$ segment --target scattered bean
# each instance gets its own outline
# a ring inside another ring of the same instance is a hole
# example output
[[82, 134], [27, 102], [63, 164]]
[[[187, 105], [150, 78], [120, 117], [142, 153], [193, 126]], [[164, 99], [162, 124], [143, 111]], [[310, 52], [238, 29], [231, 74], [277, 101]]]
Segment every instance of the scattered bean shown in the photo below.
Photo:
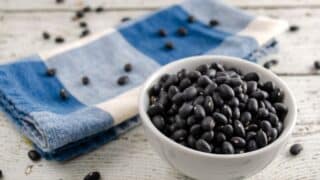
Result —
[[84, 178], [84, 180], [100, 180], [101, 178], [101, 176], [99, 172], [95, 171], [93, 172], [91, 172], [87, 174]]
[[118, 85], [122, 86], [128, 83], [129, 81], [129, 77], [125, 75], [120, 77], [119, 77], [117, 81]]
[[30, 150], [28, 153], [28, 157], [33, 161], [39, 161], [41, 159], [41, 155], [36, 151], [34, 150]]
[[290, 149], [290, 153], [295, 156], [299, 154], [300, 154], [300, 153], [303, 149], [302, 145], [300, 144], [295, 144], [291, 146]]
[[82, 79], [82, 84], [84, 85], [88, 85], [90, 83], [90, 79], [86, 76], [83, 76]]

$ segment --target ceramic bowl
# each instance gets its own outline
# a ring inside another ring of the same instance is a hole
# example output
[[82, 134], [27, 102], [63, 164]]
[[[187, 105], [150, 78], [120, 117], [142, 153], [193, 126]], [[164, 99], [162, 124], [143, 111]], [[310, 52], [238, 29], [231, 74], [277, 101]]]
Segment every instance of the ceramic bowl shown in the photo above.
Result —
[[[242, 179], [254, 175], [263, 169], [274, 160], [277, 155], [287, 142], [292, 132], [296, 122], [297, 110], [296, 103], [293, 94], [284, 81], [270, 71], [258, 65], [239, 58], [220, 56], [196, 56], [179, 60], [164, 66], [150, 76], [143, 86], [139, 100], [139, 112], [145, 131], [146, 136], [153, 147], [163, 160], [182, 173], [193, 178], [207, 180]], [[239, 154], [226, 155], [205, 153], [180, 145], [164, 135], [154, 126], [146, 112], [149, 102], [148, 91], [159, 79], [163, 74], [167, 73], [172, 74], [177, 72], [183, 68], [190, 70], [194, 69], [199, 65], [213, 62], [217, 62], [230, 67], [235, 67], [241, 70], [245, 73], [252, 72], [257, 72], [260, 76], [261, 82], [272, 81], [285, 92], [284, 102], [288, 107], [289, 111], [284, 121], [284, 129], [280, 136], [272, 143], [262, 148], [255, 151]]]

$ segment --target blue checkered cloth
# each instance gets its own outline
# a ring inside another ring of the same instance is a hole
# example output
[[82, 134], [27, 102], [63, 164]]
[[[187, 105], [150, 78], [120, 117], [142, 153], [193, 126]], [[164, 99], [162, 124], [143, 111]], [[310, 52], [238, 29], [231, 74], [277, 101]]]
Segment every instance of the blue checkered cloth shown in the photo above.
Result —
[[[3, 109], [20, 131], [33, 142], [38, 151], [46, 158], [61, 161], [70, 159], [93, 150], [114, 139], [131, 128], [139, 124], [137, 117], [137, 89], [148, 76], [163, 65], [184, 57], [206, 54], [214, 54], [234, 56], [254, 61], [270, 52], [274, 48], [276, 43], [272, 41], [273, 37], [285, 30], [287, 26], [285, 22], [264, 17], [256, 17], [229, 6], [218, 0], [187, 0], [178, 5], [174, 5], [138, 19], [124, 23], [118, 27], [101, 32], [54, 50], [40, 53], [18, 60], [12, 63], [0, 65], [0, 102]], [[120, 87], [117, 83], [117, 79], [124, 74], [129, 75], [130, 80], [128, 84]], [[59, 90], [65, 88], [70, 95], [68, 99], [64, 100], [59, 97]], [[50, 77], [46, 75], [47, 68], [57, 68], [57, 76]], [[188, 34], [183, 37], [176, 34], [179, 27], [187, 28]], [[133, 66], [132, 72], [128, 73], [124, 72], [123, 65], [130, 62]], [[84, 74], [90, 78], [90, 84], [86, 86], [82, 85], [81, 78]], [[163, 45], [170, 40], [174, 45], [174, 49], [166, 50]], [[207, 26], [211, 18], [216, 20], [220, 23], [214, 27]], [[157, 31], [162, 28], [168, 33], [166, 37], [159, 36]], [[191, 15], [196, 18], [196, 22], [190, 23], [186, 20]]]

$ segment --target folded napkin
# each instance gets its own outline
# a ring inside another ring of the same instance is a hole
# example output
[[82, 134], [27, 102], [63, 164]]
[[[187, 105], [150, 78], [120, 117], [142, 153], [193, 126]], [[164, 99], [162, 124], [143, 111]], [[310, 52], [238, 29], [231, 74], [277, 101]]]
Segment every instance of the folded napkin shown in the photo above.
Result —
[[[161, 66], [181, 58], [203, 54], [214, 54], [234, 56], [254, 61], [261, 56], [267, 54], [275, 47], [276, 43], [271, 41], [274, 36], [285, 30], [288, 26], [285, 22], [264, 17], [256, 17], [229, 6], [218, 0], [187, 0], [178, 5], [174, 5], [133, 21], [127, 22], [114, 29], [110, 29], [90, 36], [52, 51], [42, 52], [32, 56], [20, 59], [12, 63], [0, 65], [0, 102], [2, 107], [19, 130], [32, 141], [37, 149], [45, 158], [62, 161], [67, 160], [88, 152], [114, 139], [139, 123], [137, 116], [137, 99], [139, 92], [139, 88], [147, 77]], [[129, 83], [120, 87], [117, 83], [117, 79], [123, 75], [129, 75]], [[45, 71], [49, 68], [54, 68], [58, 71], [54, 77], [47, 76]], [[186, 36], [179, 36], [176, 32], [179, 27], [184, 27], [188, 32]], [[133, 66], [132, 72], [124, 73], [123, 66], [130, 62]], [[69, 95], [64, 101], [59, 95], [60, 89], [66, 89]], [[90, 84], [86, 86], [82, 85], [81, 80], [82, 76], [89, 76]], [[171, 41], [174, 47], [171, 51], [164, 48], [164, 43]], [[158, 33], [159, 29], [164, 29], [167, 33], [167, 37], [161, 37]], [[211, 27], [207, 24], [213, 19], [218, 21], [218, 25]], [[196, 20], [192, 23], [187, 20], [190, 15], [194, 16]]]

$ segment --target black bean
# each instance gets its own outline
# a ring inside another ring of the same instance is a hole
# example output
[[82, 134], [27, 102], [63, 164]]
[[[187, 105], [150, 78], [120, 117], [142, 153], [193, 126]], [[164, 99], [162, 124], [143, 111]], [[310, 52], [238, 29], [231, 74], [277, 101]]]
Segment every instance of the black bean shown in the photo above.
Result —
[[92, 10], [90, 6], [87, 6], [83, 8], [82, 11], [85, 12], [90, 12]]
[[90, 79], [86, 76], [83, 76], [81, 80], [83, 85], [88, 85], [90, 83]]
[[188, 117], [186, 122], [188, 126], [192, 126], [193, 125], [197, 122], [199, 121], [193, 116], [190, 116]]
[[84, 178], [84, 180], [100, 180], [101, 178], [101, 176], [99, 172], [95, 171], [93, 172], [91, 172], [87, 174]]
[[49, 76], [54, 76], [56, 73], [56, 69], [54, 68], [48, 68], [46, 72], [46, 75]]
[[215, 123], [214, 119], [210, 116], [208, 116], [204, 118], [201, 123], [201, 128], [206, 131], [210, 131], [211, 130], [215, 127]]
[[193, 23], [195, 21], [195, 17], [191, 15], [189, 16], [188, 16], [187, 20], [189, 23]]
[[248, 131], [246, 134], [246, 141], [248, 141], [255, 138], [256, 136], [256, 132], [252, 131]]
[[247, 107], [249, 111], [254, 112], [254, 113], [258, 111], [258, 101], [254, 98], [249, 98], [247, 106], [249, 107]]
[[272, 105], [268, 100], [263, 100], [263, 102], [265, 106], [268, 110], [268, 111], [272, 113], [276, 113], [276, 111], [274, 107]]
[[296, 155], [300, 154], [300, 153], [303, 149], [302, 145], [300, 144], [295, 144], [290, 147], [290, 151], [291, 155], [297, 156]]
[[206, 75], [209, 69], [209, 65], [207, 64], [204, 64], [200, 65], [195, 69], [204, 75]]
[[188, 32], [187, 29], [183, 28], [185, 27], [181, 27], [177, 30], [177, 34], [180, 36], [186, 36]]
[[205, 94], [211, 96], [212, 96], [212, 95], [216, 89], [217, 88], [217, 84], [213, 82], [214, 83], [209, 84], [205, 89]]
[[204, 152], [206, 152], [210, 153], [212, 150], [211, 146], [204, 140], [202, 139], [198, 139], [200, 140], [197, 140], [195, 145], [197, 150]]
[[132, 19], [129, 17], [123, 17], [122, 19], [121, 17], [121, 22], [131, 21], [130, 20]]
[[205, 100], [204, 96], [199, 96], [193, 101], [193, 105], [200, 104], [198, 105], [203, 105], [204, 104], [204, 100]]
[[264, 120], [260, 122], [260, 126], [262, 130], [268, 134], [269, 134], [272, 128], [272, 126], [270, 122], [266, 120]]
[[279, 121], [279, 119], [276, 114], [272, 113], [269, 113], [269, 118], [268, 118], [270, 123], [274, 126], [276, 126], [276, 125]]
[[152, 117], [159, 114], [162, 114], [163, 110], [163, 105], [159, 103], [154, 103], [156, 104], [152, 104], [151, 107], [150, 105], [147, 111], [148, 115]]
[[228, 105], [232, 107], [236, 107], [239, 106], [239, 99], [237, 97], [233, 97], [232, 99], [228, 101]]
[[213, 62], [210, 66], [210, 68], [212, 68], [218, 71], [224, 71], [224, 66], [223, 65], [219, 63]]
[[268, 92], [270, 92], [274, 91], [276, 87], [274, 82], [268, 81], [269, 82], [265, 82], [262, 87], [262, 89]]
[[257, 124], [253, 123], [250, 124], [245, 127], [246, 132], [247, 131], [257, 131], [259, 127]]
[[241, 85], [243, 82], [240, 78], [231, 78], [230, 80], [229, 78], [228, 84], [233, 87], [237, 87]]
[[222, 143], [227, 139], [225, 134], [221, 132], [218, 132], [215, 136], [215, 143], [220, 144]]
[[252, 120], [252, 114], [250, 112], [246, 111], [242, 113], [241, 112], [240, 120], [242, 123], [242, 124], [246, 125], [250, 123]]
[[184, 102], [185, 96], [184, 98], [184, 93], [179, 93], [175, 94], [172, 98], [172, 102], [178, 105], [182, 104]]
[[194, 99], [198, 93], [197, 89], [193, 86], [187, 88], [183, 91], [184, 97], [184, 99], [187, 101]]
[[185, 139], [187, 135], [187, 131], [183, 129], [178, 129], [180, 130], [176, 130], [172, 135], [173, 140], [180, 142], [184, 140]]
[[153, 117], [152, 120], [152, 121], [156, 128], [160, 130], [161, 132], [164, 128], [165, 126], [165, 121], [163, 117], [159, 115], [157, 115]]
[[258, 148], [257, 144], [255, 140], [249, 140], [247, 144], [247, 151], [250, 151], [248, 152], [256, 150]]
[[259, 81], [260, 77], [259, 76], [256, 72], [251, 72], [246, 74], [245, 74], [243, 78], [243, 80], [248, 81]]
[[94, 10], [98, 13], [103, 12], [104, 11], [104, 7], [100, 6], [98, 7]]
[[235, 152], [233, 145], [229, 142], [228, 141], [224, 141], [222, 144], [222, 153], [225, 154], [234, 154]]
[[228, 124], [224, 126], [223, 125], [222, 132], [228, 137], [234, 136], [233, 135], [234, 130], [232, 125]]
[[269, 98], [271, 102], [280, 102], [282, 101], [284, 97], [284, 93], [279, 89], [278, 88], [276, 89], [270, 93], [270, 94]]
[[246, 140], [241, 137], [232, 137], [230, 140], [230, 141], [233, 145], [233, 146], [238, 148], [242, 148], [246, 146]]
[[175, 85], [179, 83], [179, 79], [178, 79], [177, 75], [170, 75], [163, 84], [163, 86], [166, 90], [167, 89], [172, 85]]
[[64, 0], [56, 0], [56, 3], [59, 4], [64, 2]]
[[191, 113], [193, 109], [193, 106], [191, 104], [185, 103], [184, 103], [179, 110], [179, 113], [180, 117], [184, 118], [188, 117]]
[[182, 69], [179, 71], [178, 71], [177, 75], [180, 81], [181, 80], [182, 80], [187, 77], [187, 70], [183, 68], [184, 69]]
[[196, 81], [201, 77], [201, 73], [198, 71], [190, 71], [187, 76], [188, 76], [191, 81]]
[[315, 61], [314, 63], [314, 67], [317, 71], [318, 70], [320, 69], [320, 61]]
[[164, 46], [166, 48], [164, 49], [170, 50], [174, 49], [174, 46], [172, 42], [166, 42]]
[[195, 148], [196, 139], [191, 135], [189, 135], [187, 139], [187, 143], [189, 147], [194, 148]]
[[236, 119], [235, 120], [240, 118], [240, 109], [238, 107], [234, 107], [236, 108], [233, 108], [232, 115], [232, 119]]
[[185, 128], [186, 124], [186, 120], [182, 118], [178, 115], [176, 115], [175, 118], [175, 124], [176, 124], [178, 128]]
[[42, 35], [43, 39], [47, 40], [50, 39], [50, 34], [47, 32], [43, 32]]
[[230, 99], [235, 96], [235, 94], [233, 90], [230, 86], [226, 84], [223, 84], [218, 87], [220, 96], [224, 99]]
[[163, 74], [160, 78], [160, 82], [165, 83], [163, 82], [167, 81], [167, 79], [171, 76], [168, 74]]
[[201, 136], [201, 139], [203, 139], [208, 142], [211, 142], [213, 140], [214, 136], [214, 131], [210, 130], [212, 131], [208, 131], [204, 132]]
[[277, 129], [279, 135], [282, 131], [283, 129], [283, 123], [282, 122], [278, 122], [275, 126], [276, 130]]
[[234, 131], [235, 135], [242, 137], [245, 137], [246, 133], [243, 125], [239, 120], [235, 120], [234, 123]]
[[266, 146], [268, 142], [267, 136], [265, 132], [261, 130], [257, 131], [256, 137], [255, 139], [258, 147], [261, 147], [259, 148]]
[[192, 84], [191, 80], [189, 78], [185, 78], [181, 80], [179, 84], [179, 89], [182, 90], [186, 89], [188, 87]]
[[299, 30], [299, 26], [295, 25], [291, 25], [289, 28], [290, 33], [291, 32], [295, 32]]
[[199, 119], [203, 119], [206, 115], [205, 110], [201, 105], [195, 105], [193, 109], [194, 114], [193, 112], [195, 118]]
[[202, 130], [201, 129], [201, 125], [200, 124], [196, 124], [192, 126], [191, 125], [190, 132], [194, 137], [197, 137], [201, 134]]
[[213, 112], [214, 108], [214, 104], [213, 100], [210, 96], [206, 96], [204, 100], [203, 106], [207, 114], [209, 114]]
[[81, 32], [80, 37], [84, 37], [89, 35], [90, 34], [90, 30], [89, 29], [85, 29]]
[[41, 159], [41, 155], [36, 151], [34, 150], [30, 150], [28, 153], [28, 157], [33, 161], [39, 161]]
[[197, 82], [197, 84], [201, 87], [205, 87], [210, 84], [212, 84], [212, 81], [208, 76], [204, 75], [200, 77], [199, 78]]
[[250, 94], [256, 91], [257, 89], [257, 82], [255, 81], [248, 81], [247, 84], [247, 93]]
[[223, 106], [224, 102], [224, 101], [219, 94], [215, 93], [214, 93], [212, 97], [215, 105], [218, 107], [219, 107]]
[[250, 95], [253, 97], [259, 100], [263, 100], [269, 97], [269, 94], [265, 91], [262, 90], [258, 90], [254, 92]]
[[60, 98], [63, 100], [66, 100], [69, 96], [69, 95], [66, 89], [61, 89], [59, 93], [60, 94]]
[[130, 63], [126, 63], [123, 68], [125, 72], [131, 72], [132, 70], [132, 64]]
[[273, 63], [269, 62], [271, 61], [266, 61], [263, 65], [264, 68], [269, 69], [273, 66]]
[[215, 27], [215, 26], [219, 25], [219, 21], [215, 19], [211, 19], [209, 22], [209, 26], [211, 27]]
[[87, 23], [83, 21], [82, 20], [79, 24], [80, 27], [82, 28], [86, 28], [87, 27]]
[[288, 108], [285, 104], [281, 103], [274, 103], [273, 105], [276, 110], [277, 114], [281, 116], [286, 115], [288, 111]]
[[228, 82], [230, 78], [227, 76], [218, 76], [220, 77], [216, 77], [215, 80], [216, 83], [219, 84], [227, 83]]
[[58, 44], [64, 43], [65, 39], [63, 37], [59, 36], [55, 38], [55, 42]]
[[213, 112], [213, 117], [216, 122], [220, 124], [227, 124], [228, 123], [228, 119], [227, 118], [224, 114], [216, 112], [214, 114]]
[[158, 32], [159, 36], [163, 37], [167, 36], [167, 34], [166, 30], [162, 29], [158, 29], [160, 30]]
[[275, 140], [278, 136], [278, 132], [276, 128], [272, 128], [269, 132], [268, 134], [269, 138], [270, 143], [271, 142]]
[[118, 85], [122, 86], [128, 83], [129, 81], [129, 77], [125, 75], [121, 76], [120, 76], [117, 81]]
[[76, 18], [79, 19], [84, 17], [84, 13], [81, 11], [77, 11], [75, 15]]
[[269, 113], [267, 109], [263, 108], [259, 108], [257, 113], [257, 117], [260, 118], [265, 118], [269, 116]]
[[171, 85], [168, 90], [168, 94], [169, 98], [173, 98], [174, 96], [175, 95], [180, 92], [179, 91], [179, 90], [176, 86], [172, 85]]
[[231, 118], [232, 116], [232, 109], [229, 107], [231, 106], [225, 105], [224, 104], [221, 110], [221, 113], [225, 115], [227, 118]]

